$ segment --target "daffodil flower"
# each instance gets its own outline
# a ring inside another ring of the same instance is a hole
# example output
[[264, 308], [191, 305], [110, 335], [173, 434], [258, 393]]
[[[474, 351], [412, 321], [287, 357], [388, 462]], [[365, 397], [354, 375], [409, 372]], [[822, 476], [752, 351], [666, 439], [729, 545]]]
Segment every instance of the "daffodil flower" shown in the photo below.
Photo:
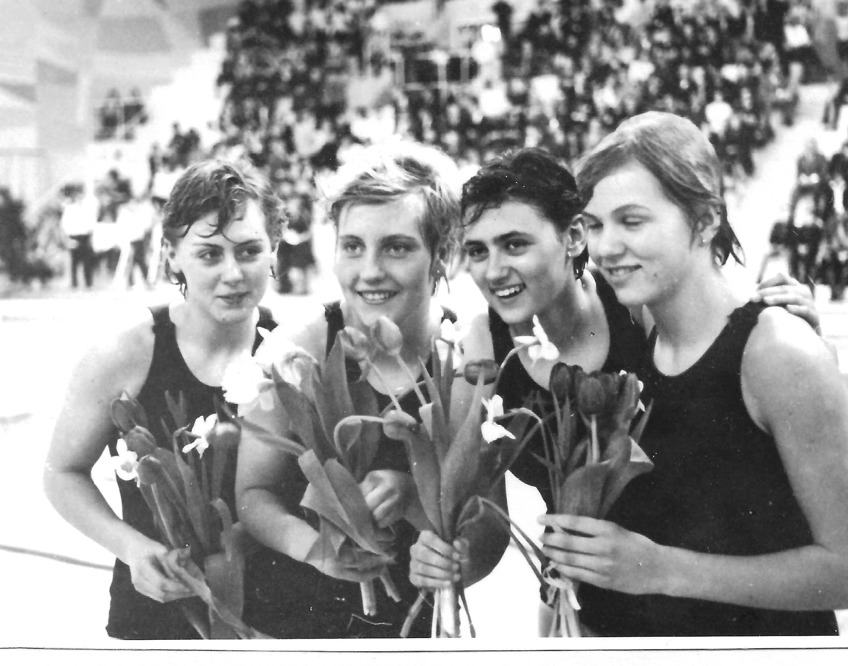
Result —
[[196, 438], [191, 442], [183, 447], [182, 452], [187, 453], [192, 450], [196, 450], [200, 458], [209, 446], [208, 438], [217, 423], [217, 415], [213, 414], [205, 418], [201, 416], [197, 418], [190, 431]]
[[540, 358], [551, 361], [556, 361], [559, 357], [559, 351], [556, 346], [550, 341], [539, 320], [538, 316], [534, 315], [532, 321], [533, 321], [532, 336], [516, 336], [514, 340], [518, 344], [528, 346], [528, 354], [532, 362], [536, 362]]
[[223, 377], [222, 386], [225, 399], [229, 402], [240, 406], [244, 406], [254, 402], [258, 397], [260, 406], [264, 411], [273, 408], [273, 397], [267, 390], [273, 386], [273, 381], [265, 376], [261, 366], [254, 359], [249, 352], [245, 352], [227, 366]]
[[118, 438], [116, 447], [118, 456], [111, 456], [111, 461], [118, 477], [123, 480], [128, 481], [138, 479], [138, 455], [127, 447], [126, 441], [122, 438]]
[[481, 434], [488, 444], [504, 437], [515, 439], [515, 436], [508, 430], [499, 424], [495, 423], [495, 419], [504, 416], [503, 401], [501, 396], [494, 394], [490, 400], [484, 399], [482, 400], [487, 412], [487, 418], [481, 426]]

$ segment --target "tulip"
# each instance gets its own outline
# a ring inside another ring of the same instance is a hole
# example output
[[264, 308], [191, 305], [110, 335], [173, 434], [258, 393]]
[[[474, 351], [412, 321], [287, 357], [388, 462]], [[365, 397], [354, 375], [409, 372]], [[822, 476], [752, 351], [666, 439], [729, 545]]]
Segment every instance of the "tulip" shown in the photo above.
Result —
[[157, 447], [156, 441], [150, 431], [141, 426], [135, 426], [129, 431], [125, 433], [123, 439], [129, 450], [135, 452], [140, 457], [148, 454], [154, 451]]
[[402, 440], [404, 436], [404, 430], [417, 431], [419, 424], [414, 417], [402, 411], [392, 410], [386, 414], [384, 418], [383, 429], [385, 435], [391, 439], [398, 440]]
[[491, 384], [497, 379], [499, 371], [499, 366], [494, 360], [488, 359], [474, 360], [466, 363], [463, 371], [463, 375], [466, 381], [473, 385], [477, 384], [482, 374], [484, 384]]
[[403, 344], [403, 336], [398, 326], [386, 316], [382, 314], [371, 327], [371, 335], [378, 349], [391, 356], [398, 356], [401, 352]]
[[367, 336], [359, 330], [350, 326], [348, 326], [338, 333], [338, 337], [341, 341], [343, 346], [345, 357], [346, 357], [358, 362], [366, 361], [370, 354], [370, 342]]
[[604, 413], [608, 402], [608, 396], [606, 392], [606, 388], [600, 377], [593, 374], [587, 374], [580, 372], [575, 378], [575, 386], [578, 408], [582, 415], [587, 418]]
[[565, 363], [559, 362], [554, 365], [550, 375], [549, 386], [550, 390], [562, 404], [567, 399], [572, 399], [575, 394], [575, 379], [576, 371], [580, 370], [579, 366], [570, 366]]

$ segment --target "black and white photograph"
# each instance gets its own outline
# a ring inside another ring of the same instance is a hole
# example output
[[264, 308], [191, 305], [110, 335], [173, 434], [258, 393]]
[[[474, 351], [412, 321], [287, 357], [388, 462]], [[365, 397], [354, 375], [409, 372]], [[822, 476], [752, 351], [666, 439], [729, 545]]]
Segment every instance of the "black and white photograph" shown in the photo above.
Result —
[[137, 661], [423, 663], [489, 659], [579, 663], [841, 663], [848, 645], [848, 0], [0, 0], [0, 464], [2, 629], [0, 653], [12, 663]]

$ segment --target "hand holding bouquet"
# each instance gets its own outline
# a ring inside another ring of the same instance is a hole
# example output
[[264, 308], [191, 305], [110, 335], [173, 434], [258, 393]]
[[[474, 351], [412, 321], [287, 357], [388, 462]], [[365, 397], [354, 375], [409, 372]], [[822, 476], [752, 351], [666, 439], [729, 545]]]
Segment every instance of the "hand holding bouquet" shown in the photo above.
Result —
[[230, 510], [221, 497], [225, 468], [235, 465], [235, 455], [239, 437], [239, 427], [227, 405], [216, 400], [216, 414], [199, 418], [189, 427], [183, 396], [177, 399], [165, 394], [174, 428], [163, 422], [164, 432], [173, 433], [168, 447], [158, 446], [143, 408], [136, 400], [125, 394], [112, 402], [111, 410], [112, 418], [122, 436], [117, 445], [118, 455], [113, 459], [118, 476], [125, 480], [135, 480], [154, 518], [154, 522], [163, 541], [171, 549], [167, 558], [168, 570], [208, 605], [207, 617], [186, 616], [203, 638], [266, 638], [242, 622], [244, 553], [247, 538], [239, 525], [234, 523]]

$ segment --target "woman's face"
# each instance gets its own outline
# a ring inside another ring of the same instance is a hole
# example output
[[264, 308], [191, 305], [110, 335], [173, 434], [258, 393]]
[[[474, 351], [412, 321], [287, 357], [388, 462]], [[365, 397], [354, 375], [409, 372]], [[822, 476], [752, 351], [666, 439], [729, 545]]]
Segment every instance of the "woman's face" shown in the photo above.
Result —
[[584, 212], [587, 225], [589, 254], [604, 276], [615, 290], [618, 300], [626, 306], [653, 305], [669, 296], [690, 271], [692, 257], [697, 248], [693, 241], [691, 228], [683, 211], [665, 195], [659, 181], [640, 163], [631, 161], [598, 182]]
[[354, 204], [344, 209], [339, 218], [334, 269], [346, 303], [363, 325], [370, 326], [383, 314], [402, 327], [406, 324], [418, 325], [420, 313], [428, 313], [433, 283], [431, 276], [431, 255], [423, 236], [419, 222], [424, 204], [418, 196], [408, 196], [385, 204]]
[[273, 257], [272, 246], [265, 225], [265, 220], [258, 202], [249, 201], [242, 219], [231, 221], [224, 234], [213, 234], [217, 219], [217, 212], [212, 212], [193, 223], [185, 236], [174, 245], [169, 245], [168, 252], [171, 270], [183, 274], [187, 286], [186, 295], [187, 302], [205, 312], [213, 320], [222, 323], [233, 323], [252, 316], [255, 308], [265, 293], [268, 284]]
[[507, 324], [514, 325], [530, 321], [534, 315], [541, 315], [553, 305], [569, 280], [573, 280], [572, 264], [567, 262], [565, 238], [539, 210], [527, 203], [508, 201], [499, 207], [485, 211], [476, 222], [465, 229], [463, 246], [469, 258], [469, 268], [471, 276], [489, 304]]

